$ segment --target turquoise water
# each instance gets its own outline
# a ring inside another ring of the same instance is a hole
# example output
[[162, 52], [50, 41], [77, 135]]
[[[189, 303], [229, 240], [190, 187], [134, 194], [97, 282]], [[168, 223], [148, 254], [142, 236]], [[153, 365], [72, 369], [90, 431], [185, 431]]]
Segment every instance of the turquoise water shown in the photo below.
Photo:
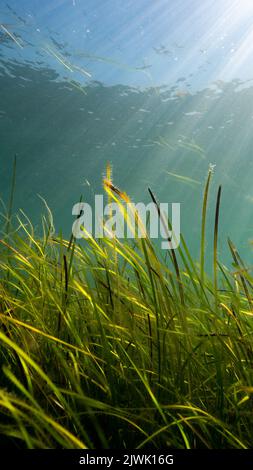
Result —
[[[219, 250], [221, 259], [228, 263], [230, 258], [226, 240], [229, 234], [248, 264], [252, 263], [251, 237], [253, 240], [253, 158], [253, 68], [252, 31], [253, 4], [248, 1], [187, 1], [91, 1], [65, 0], [37, 2], [37, 0], [0, 2], [0, 121], [1, 197], [7, 201], [10, 185], [13, 157], [17, 154], [17, 179], [15, 193], [15, 210], [21, 208], [38, 224], [43, 204], [38, 195], [44, 197], [54, 214], [56, 229], [70, 235], [73, 220], [72, 207], [82, 195], [85, 201], [92, 203], [95, 195], [102, 193], [102, 179], [107, 161], [112, 163], [114, 183], [128, 193], [135, 202], [149, 202], [148, 187], [152, 189], [161, 202], [181, 202], [181, 227], [196, 258], [200, 237], [200, 222], [203, 188], [210, 163], [216, 165], [212, 182], [208, 218], [208, 235], [207, 250], [210, 254], [214, 219], [215, 202], [218, 186], [222, 184], [222, 195]], [[175, 175], [188, 177], [194, 181], [182, 179]]]

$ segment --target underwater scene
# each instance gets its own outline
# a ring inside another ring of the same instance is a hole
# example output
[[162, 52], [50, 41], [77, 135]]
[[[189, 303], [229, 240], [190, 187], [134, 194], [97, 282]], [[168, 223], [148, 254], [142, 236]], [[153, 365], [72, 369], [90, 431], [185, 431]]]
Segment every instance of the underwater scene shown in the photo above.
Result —
[[251, 0], [76, 0], [0, 0], [0, 151], [1, 173], [0, 300], [0, 448], [29, 449], [250, 449], [253, 441], [252, 395], [253, 391], [253, 99], [253, 4]]

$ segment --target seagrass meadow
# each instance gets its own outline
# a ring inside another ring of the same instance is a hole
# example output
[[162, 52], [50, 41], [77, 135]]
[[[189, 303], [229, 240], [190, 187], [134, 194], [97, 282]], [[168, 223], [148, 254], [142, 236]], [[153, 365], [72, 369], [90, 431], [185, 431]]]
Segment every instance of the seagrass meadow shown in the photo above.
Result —
[[[228, 239], [232, 262], [231, 271], [219, 262], [217, 248], [221, 186], [217, 193], [212, 253], [213, 266], [211, 275], [205, 274], [205, 242], [208, 199], [212, 186], [212, 170], [208, 172], [203, 191], [201, 227], [200, 260], [194, 261], [182, 235], [179, 249], [160, 252], [147, 236], [130, 240], [105, 237], [99, 241], [91, 237], [77, 242], [73, 236], [68, 240], [54, 232], [52, 215], [48, 207], [37, 232], [27, 216], [21, 211], [17, 214], [12, 213], [15, 179], [15, 166], [9, 204], [2, 212], [0, 279], [0, 438], [1, 447], [10, 448], [139, 448], [174, 448], [181, 449], [210, 448], [233, 448], [244, 449], [252, 446], [253, 431], [252, 423], [253, 363], [252, 334], [252, 297], [253, 279], [232, 241]], [[124, 201], [127, 197], [105, 179], [104, 190], [120, 207], [128, 224]], [[155, 194], [150, 189], [150, 194], [157, 205]]]
[[[82, 455], [86, 465], [92, 464], [90, 457], [102, 455], [101, 466], [115, 452], [110, 465], [123, 464], [123, 455], [140, 456], [141, 460], [128, 459], [128, 464], [139, 464], [148, 455], [161, 456], [159, 464], [166, 465], [165, 457], [173, 456], [175, 465], [196, 463], [189, 456], [202, 454], [201, 466], [212, 461], [214, 469], [229, 454], [233, 464], [252, 459], [245, 450], [253, 447], [253, 134], [253, 0], [0, 0], [0, 436], [1, 466], [5, 455], [12, 466], [16, 455], [18, 467], [22, 462], [27, 470], [33, 458], [28, 449], [37, 449], [36, 463], [72, 466], [71, 456]], [[55, 449], [51, 462], [40, 449]], [[79, 452], [60, 452], [66, 449], [79, 449]]]

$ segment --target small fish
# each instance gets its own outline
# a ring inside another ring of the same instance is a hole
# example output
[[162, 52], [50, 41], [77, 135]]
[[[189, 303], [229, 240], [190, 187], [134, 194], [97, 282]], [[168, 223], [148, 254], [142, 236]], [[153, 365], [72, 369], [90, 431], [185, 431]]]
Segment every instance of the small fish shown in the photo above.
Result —
[[6, 6], [14, 17], [17, 19], [19, 19], [17, 20], [25, 25], [27, 25], [27, 24], [26, 20], [25, 20], [17, 14], [15, 10], [6, 3]]
[[93, 76], [86, 70], [78, 66], [74, 65], [71, 66], [76, 70], [80, 72], [84, 75], [90, 78]]
[[64, 66], [71, 72], [73, 73], [73, 69], [64, 59], [61, 55], [56, 53], [47, 45], [46, 48], [43, 48], [46, 52], [52, 55]]
[[189, 112], [184, 112], [183, 114], [186, 116], [199, 116], [203, 115], [203, 113], [199, 111], [193, 111]]
[[7, 30], [7, 28], [2, 24], [0, 24], [1, 27], [10, 38], [22, 49], [23, 49], [23, 45], [20, 43], [19, 42], [11, 32]]
[[146, 70], [151, 68], [153, 66], [150, 64], [146, 64], [148, 65], [138, 66], [135, 68], [138, 70]]
[[153, 50], [158, 54], [170, 55], [172, 54], [171, 50], [170, 50], [163, 45], [162, 44], [158, 47], [153, 47]]
[[68, 80], [69, 83], [75, 88], [85, 95], [87, 95], [87, 93], [84, 88], [75, 81], [73, 80]]
[[178, 142], [179, 147], [182, 147], [193, 152], [195, 152], [199, 154], [204, 160], [205, 158], [205, 153], [203, 149], [203, 148], [198, 145], [193, 141], [186, 141], [181, 139]]
[[186, 176], [180, 175], [170, 172], [166, 171], [166, 172], [168, 175], [173, 177], [177, 179], [182, 182], [190, 184], [198, 185], [202, 184], [200, 182], [191, 178]]
[[171, 150], [175, 150], [175, 146], [169, 142], [165, 140], [162, 136], [159, 136], [158, 140], [151, 141], [153, 142], [151, 143], [157, 144], [163, 147], [167, 147]]
[[105, 63], [110, 64], [120, 69], [126, 70], [129, 71], [139, 71], [145, 73], [145, 75], [149, 76], [148, 72], [146, 70], [147, 66], [141, 66], [133, 67], [126, 64], [118, 61], [113, 58], [109, 57], [101, 56], [94, 55], [87, 52], [86, 52], [77, 51], [72, 54], [73, 57], [79, 58], [83, 58], [88, 59], [92, 61], [96, 61]]

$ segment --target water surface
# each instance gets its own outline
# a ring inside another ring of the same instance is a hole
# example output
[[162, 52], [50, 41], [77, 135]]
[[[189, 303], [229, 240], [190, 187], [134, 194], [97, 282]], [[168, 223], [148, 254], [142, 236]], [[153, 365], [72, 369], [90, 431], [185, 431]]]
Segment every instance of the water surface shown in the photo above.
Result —
[[38, 224], [43, 205], [39, 195], [45, 199], [54, 213], [56, 228], [69, 235], [73, 219], [70, 212], [82, 193], [84, 200], [92, 203], [94, 195], [102, 191], [101, 183], [107, 160], [112, 164], [114, 181], [137, 202], [149, 200], [147, 188], [151, 187], [161, 202], [181, 202], [181, 228], [197, 258], [200, 235], [200, 221], [203, 187], [210, 163], [215, 166], [209, 206], [207, 251], [211, 255], [211, 247], [217, 186], [222, 183], [222, 197], [219, 252], [222, 259], [228, 263], [229, 255], [225, 237], [230, 236], [248, 262], [252, 263], [251, 239], [253, 235], [253, 161], [252, 157], [253, 139], [253, 71], [252, 28], [253, 4], [249, 1], [202, 1], [186, 0], [92, 1], [65, 0], [51, 1], [1, 1], [0, 20], [0, 81], [1, 195], [6, 201], [10, 185], [13, 156], [17, 154], [17, 181], [15, 195], [15, 209], [22, 208]]

